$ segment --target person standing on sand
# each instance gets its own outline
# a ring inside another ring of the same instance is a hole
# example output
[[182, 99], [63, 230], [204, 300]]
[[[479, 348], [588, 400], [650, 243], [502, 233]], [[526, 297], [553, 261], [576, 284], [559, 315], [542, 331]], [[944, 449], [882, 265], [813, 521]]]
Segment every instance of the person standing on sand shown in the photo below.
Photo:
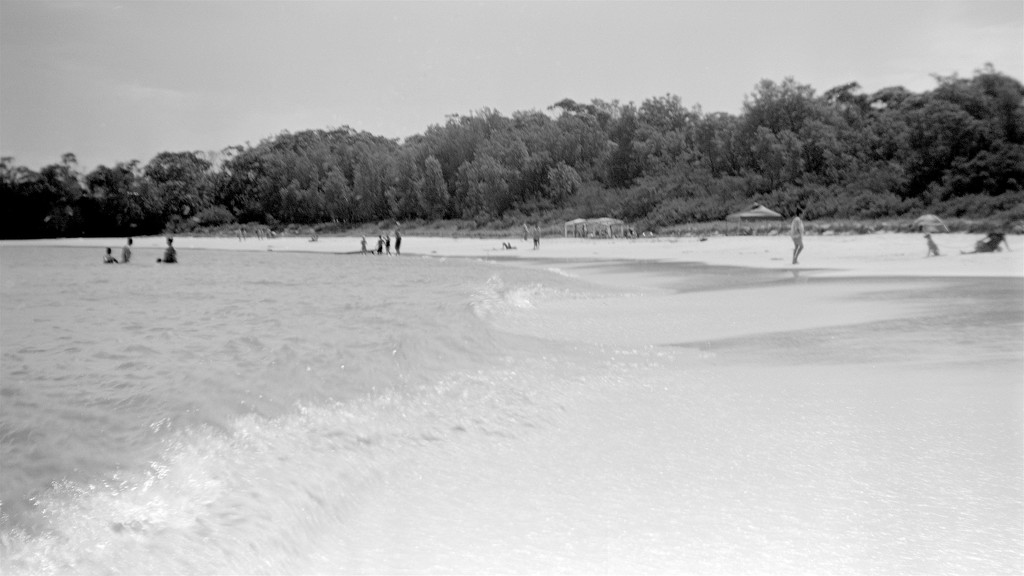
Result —
[[798, 258], [804, 247], [803, 244], [802, 238], [804, 234], [804, 225], [798, 214], [792, 221], [790, 234], [794, 243], [794, 247], [792, 263], [795, 265], [798, 264]]
[[379, 234], [378, 239], [376, 253], [377, 255], [381, 255], [383, 252], [383, 245], [384, 243], [383, 236]]
[[126, 245], [122, 249], [121, 255], [122, 259], [122, 263], [129, 263], [131, 256], [131, 248], [133, 241], [131, 237], [128, 237]]
[[529, 229], [528, 225], [524, 222], [523, 226], [524, 230], [524, 239], [523, 237], [524, 242], [528, 241], [529, 235]]
[[389, 234], [385, 234], [385, 241], [384, 239], [385, 245], [386, 255], [391, 255], [391, 249], [390, 251], [391, 243], [391, 239]]
[[395, 231], [395, 256], [400, 255], [400, 250], [402, 239], [400, 232], [397, 228]]
[[361, 241], [361, 250], [362, 254], [366, 254], [367, 252], [367, 244], [365, 236], [362, 236]]
[[541, 233], [540, 229], [539, 224], [534, 227], [533, 242], [534, 246], [534, 250], [538, 250], [540, 245], [540, 241]]

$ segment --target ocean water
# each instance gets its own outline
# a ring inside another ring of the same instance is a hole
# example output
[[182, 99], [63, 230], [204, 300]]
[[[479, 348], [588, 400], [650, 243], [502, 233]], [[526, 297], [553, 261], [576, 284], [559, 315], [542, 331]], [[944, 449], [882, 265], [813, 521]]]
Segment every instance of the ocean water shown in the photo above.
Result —
[[803, 273], [652, 264], [498, 261], [263, 252], [180, 251], [180, 265], [156, 265], [157, 251], [137, 250], [132, 265], [102, 266], [96, 249], [18, 246], [0, 246], [0, 567], [5, 574], [693, 573], [1016, 574], [1024, 570], [1024, 290], [1021, 279], [914, 279], [830, 280]]

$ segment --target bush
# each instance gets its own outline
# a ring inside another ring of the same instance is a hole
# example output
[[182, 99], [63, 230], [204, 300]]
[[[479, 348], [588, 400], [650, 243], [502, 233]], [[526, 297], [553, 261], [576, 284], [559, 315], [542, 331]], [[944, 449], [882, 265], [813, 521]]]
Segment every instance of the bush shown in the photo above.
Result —
[[236, 220], [233, 214], [226, 208], [222, 206], [213, 206], [198, 213], [195, 218], [198, 225], [203, 226], [217, 226], [235, 223]]

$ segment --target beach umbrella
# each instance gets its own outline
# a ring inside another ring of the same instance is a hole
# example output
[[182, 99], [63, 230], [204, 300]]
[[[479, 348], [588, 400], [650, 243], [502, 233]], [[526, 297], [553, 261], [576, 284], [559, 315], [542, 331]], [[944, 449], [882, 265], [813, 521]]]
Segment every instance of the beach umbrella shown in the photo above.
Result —
[[919, 228], [927, 232], [937, 232], [942, 229], [949, 233], [949, 229], [939, 217], [933, 214], [924, 214], [916, 219], [913, 224], [914, 228]]
[[731, 214], [726, 217], [726, 221], [745, 221], [768, 220], [782, 220], [782, 215], [759, 204], [756, 204], [749, 209]]

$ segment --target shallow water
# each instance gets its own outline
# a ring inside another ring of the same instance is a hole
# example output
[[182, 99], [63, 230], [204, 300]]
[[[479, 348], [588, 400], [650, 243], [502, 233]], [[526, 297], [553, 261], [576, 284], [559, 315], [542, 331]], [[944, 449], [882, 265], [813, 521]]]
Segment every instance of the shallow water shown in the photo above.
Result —
[[1, 546], [4, 573], [705, 573], [1019, 573], [1024, 567], [1022, 523], [1024, 308], [1020, 279], [825, 280], [774, 273], [694, 267], [614, 267], [594, 277], [591, 263], [549, 263], [528, 267], [472, 260], [188, 251], [176, 267], [151, 264], [159, 254], [139, 249], [131, 266], [100, 266], [93, 249], [1, 247], [0, 495], [4, 516]]

